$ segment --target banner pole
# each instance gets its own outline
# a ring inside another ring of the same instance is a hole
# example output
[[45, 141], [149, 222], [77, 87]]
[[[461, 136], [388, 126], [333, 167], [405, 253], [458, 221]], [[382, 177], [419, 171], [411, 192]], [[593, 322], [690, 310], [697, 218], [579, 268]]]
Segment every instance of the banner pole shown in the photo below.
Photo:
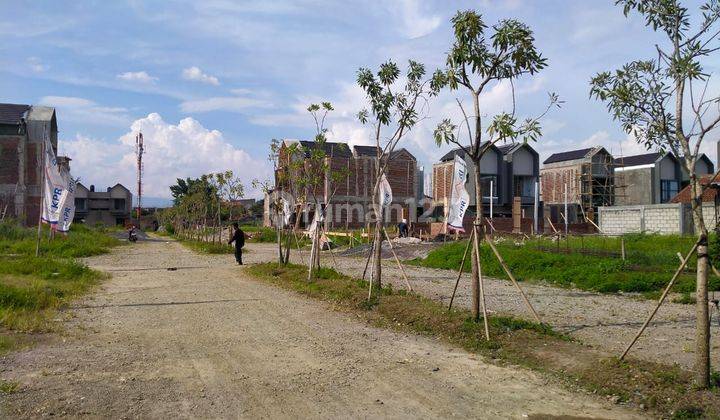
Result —
[[[44, 200], [45, 192], [44, 194], [45, 182], [46, 146], [46, 139], [43, 139], [41, 146], [42, 159], [41, 162], [41, 172], [40, 197], [40, 202], [38, 218], [37, 234], [36, 247], [36, 257], [39, 257], [40, 253], [41, 232], [42, 222], [42, 217], [44, 206]], [[45, 132], [46, 136], [48, 134]]]

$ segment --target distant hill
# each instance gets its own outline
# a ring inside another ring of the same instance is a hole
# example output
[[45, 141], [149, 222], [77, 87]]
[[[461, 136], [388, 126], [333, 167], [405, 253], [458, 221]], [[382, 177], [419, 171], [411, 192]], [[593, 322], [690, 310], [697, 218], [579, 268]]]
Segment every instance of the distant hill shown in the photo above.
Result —
[[[143, 203], [143, 207], [154, 207], [161, 208], [172, 207], [174, 201], [170, 198], [156, 197], [143, 197], [142, 199]], [[133, 197], [133, 207], [137, 206], [136, 197]]]

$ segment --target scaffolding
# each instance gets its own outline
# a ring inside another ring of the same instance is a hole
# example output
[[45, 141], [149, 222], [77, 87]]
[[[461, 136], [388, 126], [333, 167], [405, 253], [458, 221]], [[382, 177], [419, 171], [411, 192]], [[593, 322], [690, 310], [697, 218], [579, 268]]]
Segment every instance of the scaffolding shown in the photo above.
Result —
[[578, 179], [580, 202], [580, 210], [586, 220], [596, 222], [595, 217], [598, 207], [616, 205], [618, 199], [625, 197], [627, 187], [623, 171], [616, 171], [616, 168], [624, 167], [624, 159], [621, 152], [619, 159], [614, 159], [611, 153], [604, 155], [602, 161], [597, 161], [593, 158], [588, 162], [582, 164], [581, 171], [578, 175]]

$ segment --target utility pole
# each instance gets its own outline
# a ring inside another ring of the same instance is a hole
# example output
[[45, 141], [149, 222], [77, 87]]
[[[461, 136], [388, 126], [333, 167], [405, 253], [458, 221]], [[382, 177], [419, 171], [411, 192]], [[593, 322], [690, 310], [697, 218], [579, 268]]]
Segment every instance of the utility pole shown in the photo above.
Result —
[[143, 135], [140, 131], [136, 136], [136, 146], [137, 168], [137, 211], [136, 213], [138, 225], [139, 225], [140, 221], [142, 206], [142, 178], [143, 166], [142, 157], [144, 153]]

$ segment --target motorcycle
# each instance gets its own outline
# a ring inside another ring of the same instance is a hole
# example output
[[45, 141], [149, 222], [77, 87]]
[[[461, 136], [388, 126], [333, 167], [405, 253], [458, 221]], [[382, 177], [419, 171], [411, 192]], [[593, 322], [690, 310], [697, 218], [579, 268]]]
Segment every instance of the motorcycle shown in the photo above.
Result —
[[138, 239], [137, 232], [136, 234], [135, 229], [130, 229], [128, 232], [128, 241], [133, 243], [137, 241]]

